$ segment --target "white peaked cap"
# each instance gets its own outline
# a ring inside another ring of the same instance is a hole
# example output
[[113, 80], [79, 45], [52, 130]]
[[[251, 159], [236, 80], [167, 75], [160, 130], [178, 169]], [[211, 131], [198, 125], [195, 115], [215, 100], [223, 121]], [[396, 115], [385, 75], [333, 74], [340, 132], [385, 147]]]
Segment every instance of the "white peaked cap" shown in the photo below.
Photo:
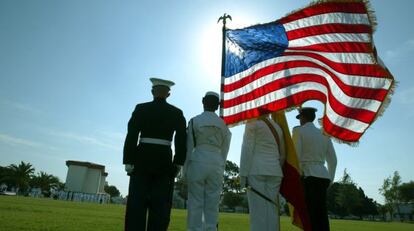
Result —
[[164, 86], [169, 88], [175, 84], [175, 83], [169, 80], [166, 80], [158, 78], [150, 78], [150, 81], [152, 82], [152, 86], [154, 87], [157, 86]]
[[218, 93], [211, 91], [207, 91], [209, 92], [206, 92], [205, 96], [209, 96], [209, 95], [213, 96], [217, 96], [215, 97], [220, 98]]

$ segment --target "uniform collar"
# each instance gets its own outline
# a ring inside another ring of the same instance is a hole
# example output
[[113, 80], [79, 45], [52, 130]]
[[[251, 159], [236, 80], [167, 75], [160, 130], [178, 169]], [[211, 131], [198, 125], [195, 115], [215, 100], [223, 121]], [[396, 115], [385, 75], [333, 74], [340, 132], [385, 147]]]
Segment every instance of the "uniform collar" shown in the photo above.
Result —
[[203, 111], [203, 114], [210, 115], [216, 115], [216, 116], [218, 115], [214, 112], [210, 111]]
[[312, 123], [314, 122], [307, 122], [303, 125], [301, 126], [306, 127], [313, 127], [316, 126]]
[[166, 99], [162, 98], [154, 98], [153, 102], [166, 103]]
[[210, 117], [213, 116], [217, 116], [217, 114], [215, 112], [211, 111], [202, 111], [204, 112], [200, 114], [202, 114]]

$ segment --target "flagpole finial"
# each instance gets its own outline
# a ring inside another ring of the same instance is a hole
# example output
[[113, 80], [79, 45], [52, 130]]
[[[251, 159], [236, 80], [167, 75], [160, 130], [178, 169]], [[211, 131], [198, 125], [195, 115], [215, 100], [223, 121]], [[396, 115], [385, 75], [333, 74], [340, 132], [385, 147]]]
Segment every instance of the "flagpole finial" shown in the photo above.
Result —
[[218, 24], [222, 19], [223, 23], [223, 28], [225, 28], [227, 20], [228, 19], [232, 20], [232, 17], [229, 15], [225, 13], [224, 14], [224, 15], [220, 17], [219, 18], [217, 22]]

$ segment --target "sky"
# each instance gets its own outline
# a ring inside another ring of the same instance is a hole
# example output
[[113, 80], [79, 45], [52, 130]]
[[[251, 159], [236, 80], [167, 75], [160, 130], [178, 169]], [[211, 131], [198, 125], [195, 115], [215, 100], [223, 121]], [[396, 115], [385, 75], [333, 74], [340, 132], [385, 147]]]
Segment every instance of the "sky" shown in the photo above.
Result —
[[[122, 164], [122, 150], [128, 121], [136, 104], [152, 100], [150, 76], [173, 80], [175, 84], [167, 101], [182, 109], [187, 120], [202, 112], [201, 98], [206, 91], [220, 91], [221, 26], [216, 20], [224, 13], [230, 14], [234, 20], [227, 23], [229, 28], [238, 28], [279, 19], [292, 11], [307, 6], [312, 1], [230, 0], [143, 0], [139, 1], [91, 0], [36, 0], [1, 0], [0, 5], [0, 166], [29, 162], [35, 167], [36, 172], [43, 171], [57, 176], [64, 182], [66, 178], [67, 168], [65, 164], [67, 160], [87, 161], [104, 165], [108, 173], [107, 182], [118, 187], [123, 195], [127, 194], [129, 180]], [[379, 54], [398, 82], [391, 104], [384, 113], [364, 134], [357, 147], [334, 143], [338, 159], [336, 180], [340, 180], [346, 168], [354, 182], [370, 197], [381, 203], [383, 199], [378, 190], [386, 178], [398, 170], [404, 183], [414, 179], [414, 157], [411, 148], [414, 113], [414, 83], [412, 67], [414, 58], [414, 30], [411, 24], [414, 1], [408, 0], [387, 1], [373, 0], [370, 5], [376, 13], [378, 25], [373, 37]], [[228, 159], [238, 164], [244, 126], [230, 128], [233, 135]], [[286, 114], [290, 128], [298, 125], [294, 111]], [[318, 102], [307, 102], [305, 106], [317, 106], [317, 117], [322, 117], [323, 105]]]

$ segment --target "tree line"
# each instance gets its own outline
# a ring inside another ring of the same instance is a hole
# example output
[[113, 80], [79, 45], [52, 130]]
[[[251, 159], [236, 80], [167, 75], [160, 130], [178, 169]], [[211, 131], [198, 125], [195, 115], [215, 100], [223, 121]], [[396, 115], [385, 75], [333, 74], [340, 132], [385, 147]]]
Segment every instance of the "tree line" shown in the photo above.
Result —
[[28, 195], [32, 188], [39, 188], [44, 196], [48, 197], [52, 189], [57, 190], [63, 189], [64, 185], [57, 176], [52, 175], [42, 171], [35, 173], [35, 168], [30, 163], [26, 163], [22, 161], [19, 165], [13, 164], [6, 166], [0, 166], [0, 185], [6, 185], [9, 190], [13, 189], [19, 195]]
[[383, 184], [379, 191], [384, 197], [385, 203], [381, 208], [382, 213], [397, 214], [402, 221], [401, 205], [407, 204], [411, 204], [411, 220], [414, 215], [414, 181], [407, 182], [402, 184], [401, 178], [398, 171], [395, 171], [392, 177], [391, 176], [383, 180]]
[[342, 179], [339, 181], [334, 183], [328, 188], [327, 197], [327, 204], [328, 212], [332, 215], [341, 218], [352, 216], [356, 216], [357, 218], [362, 219], [365, 217], [373, 217], [379, 214], [378, 209], [379, 204], [374, 200], [365, 195], [365, 193], [362, 188], [357, 186], [357, 185], [351, 178], [351, 177], [345, 168]]

